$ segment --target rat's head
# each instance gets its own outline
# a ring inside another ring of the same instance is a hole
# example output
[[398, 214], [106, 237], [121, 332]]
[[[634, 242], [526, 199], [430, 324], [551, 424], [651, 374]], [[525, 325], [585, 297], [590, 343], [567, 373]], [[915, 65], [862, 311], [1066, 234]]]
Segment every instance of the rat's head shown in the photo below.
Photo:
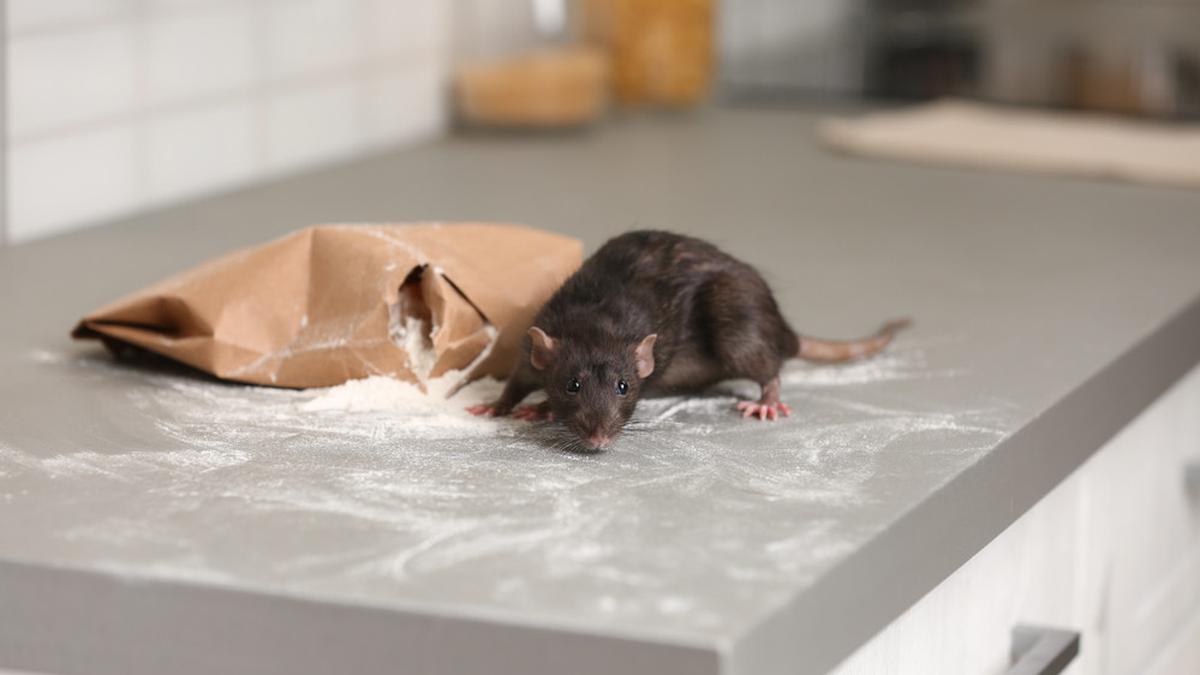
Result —
[[652, 334], [632, 342], [611, 344], [573, 342], [568, 338], [551, 337], [538, 327], [529, 329], [531, 344], [530, 357], [531, 365], [540, 372], [550, 406], [556, 417], [593, 450], [607, 447], [631, 417], [641, 392], [642, 383], [654, 370], [653, 346], [658, 335]]

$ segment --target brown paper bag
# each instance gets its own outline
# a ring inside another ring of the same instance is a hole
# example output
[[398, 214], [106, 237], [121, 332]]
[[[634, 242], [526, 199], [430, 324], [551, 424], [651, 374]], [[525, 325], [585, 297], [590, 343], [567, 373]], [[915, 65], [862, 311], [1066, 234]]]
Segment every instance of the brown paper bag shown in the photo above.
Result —
[[418, 383], [456, 371], [462, 383], [487, 375], [506, 376], [517, 357], [523, 335], [542, 304], [581, 263], [582, 247], [577, 240], [521, 226], [473, 224], [327, 225], [307, 228], [266, 244], [230, 253], [146, 288], [84, 317], [73, 331], [75, 338], [100, 338], [115, 349], [127, 344], [155, 352], [228, 380], [286, 387], [323, 387], [373, 375], [384, 375]]

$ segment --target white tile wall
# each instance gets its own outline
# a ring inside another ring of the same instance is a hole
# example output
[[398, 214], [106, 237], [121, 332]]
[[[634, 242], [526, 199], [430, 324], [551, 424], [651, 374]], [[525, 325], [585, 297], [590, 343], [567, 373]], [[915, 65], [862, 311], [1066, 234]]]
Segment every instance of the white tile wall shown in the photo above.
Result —
[[111, 19], [131, 12], [138, 0], [34, 0], [23, 2], [16, 0], [7, 0], [8, 10], [8, 26], [10, 30], [24, 33], [74, 23]]
[[274, 2], [269, 4], [266, 19], [270, 27], [265, 36], [267, 77], [275, 81], [301, 77], [308, 73], [327, 72], [348, 67], [363, 59], [366, 43], [365, 31], [368, 27], [363, 20], [364, 3], [341, 0], [296, 0], [287, 2]]
[[444, 101], [451, 25], [449, 0], [7, 0], [7, 203], [9, 241], [23, 241], [117, 217], [141, 209], [440, 133], [445, 127]]
[[309, 163], [322, 157], [338, 157], [354, 153], [360, 140], [360, 134], [366, 131], [361, 119], [359, 90], [355, 82], [335, 81], [329, 84], [282, 93], [269, 102], [267, 113], [267, 166], [282, 169], [295, 165]]
[[452, 4], [450, 0], [440, 2], [408, 3], [392, 0], [370, 0], [366, 4], [369, 46], [374, 55], [401, 54], [437, 48], [439, 37], [449, 37], [451, 28], [450, 12], [446, 11], [446, 6]]
[[190, 99], [221, 94], [235, 94], [252, 86], [257, 78], [254, 6], [246, 3], [200, 8], [193, 12], [183, 12], [149, 22], [146, 28], [145, 70], [146, 76], [146, 102], [150, 105], [184, 103]]
[[[101, 119], [134, 109], [138, 102], [138, 54], [136, 32], [133, 25], [118, 23], [59, 33], [42, 33], [12, 40], [9, 49], [9, 120], [10, 140], [19, 140], [24, 137], [49, 134], [97, 118]], [[19, 0], [11, 4], [18, 6], [23, 3]]]
[[406, 69], [389, 69], [375, 74], [368, 80], [363, 119], [369, 143], [386, 144], [397, 138], [419, 138], [438, 128], [445, 115], [443, 93], [443, 84], [449, 76], [442, 70], [418, 67]]
[[8, 226], [9, 241], [16, 242], [58, 232], [87, 220], [91, 214], [109, 215], [131, 211], [139, 203], [138, 134], [134, 124], [124, 123], [46, 139], [35, 143], [16, 143], [9, 147]]
[[151, 119], [147, 122], [146, 159], [147, 196], [151, 202], [159, 203], [190, 196], [252, 180], [259, 169], [256, 135], [258, 118], [253, 102], [235, 99], [230, 102]]

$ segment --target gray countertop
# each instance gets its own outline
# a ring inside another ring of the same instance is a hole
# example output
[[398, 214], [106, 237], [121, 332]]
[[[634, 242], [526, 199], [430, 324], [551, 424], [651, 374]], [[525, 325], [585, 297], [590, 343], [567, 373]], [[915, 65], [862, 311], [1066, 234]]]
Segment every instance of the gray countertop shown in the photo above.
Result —
[[[785, 110], [710, 110], [688, 116], [632, 117], [580, 136], [462, 136], [0, 252], [0, 666], [78, 673], [214, 672], [641, 673], [813, 673], [826, 671], [926, 593], [1053, 487], [1200, 358], [1200, 192], [874, 162], [829, 155], [813, 142], [814, 114]], [[847, 367], [788, 365], [783, 392], [797, 413], [777, 425], [742, 421], [731, 412], [737, 383], [696, 398], [651, 400], [639, 412], [639, 428], [603, 454], [573, 455], [548, 448], [543, 430], [512, 423], [461, 419], [430, 432], [418, 415], [313, 411], [315, 394], [225, 385], [153, 364], [115, 365], [97, 346], [71, 344], [65, 334], [84, 311], [204, 259], [314, 222], [515, 221], [578, 236], [592, 249], [610, 235], [635, 226], [674, 229], [709, 238], [764, 270], [798, 330], [828, 336], [856, 335], [900, 314], [917, 320], [884, 357]]]

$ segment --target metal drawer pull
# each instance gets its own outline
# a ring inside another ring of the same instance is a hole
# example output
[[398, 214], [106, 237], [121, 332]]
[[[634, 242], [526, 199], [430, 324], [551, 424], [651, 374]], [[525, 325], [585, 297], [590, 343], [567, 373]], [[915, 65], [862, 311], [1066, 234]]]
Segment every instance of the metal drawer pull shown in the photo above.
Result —
[[1194, 500], [1200, 501], [1200, 459], [1189, 463], [1185, 467], [1185, 488], [1189, 497]]
[[1012, 665], [1005, 675], [1056, 675], [1064, 670], [1079, 653], [1080, 639], [1080, 632], [1038, 626], [1019, 625], [1013, 630], [1011, 655]]

